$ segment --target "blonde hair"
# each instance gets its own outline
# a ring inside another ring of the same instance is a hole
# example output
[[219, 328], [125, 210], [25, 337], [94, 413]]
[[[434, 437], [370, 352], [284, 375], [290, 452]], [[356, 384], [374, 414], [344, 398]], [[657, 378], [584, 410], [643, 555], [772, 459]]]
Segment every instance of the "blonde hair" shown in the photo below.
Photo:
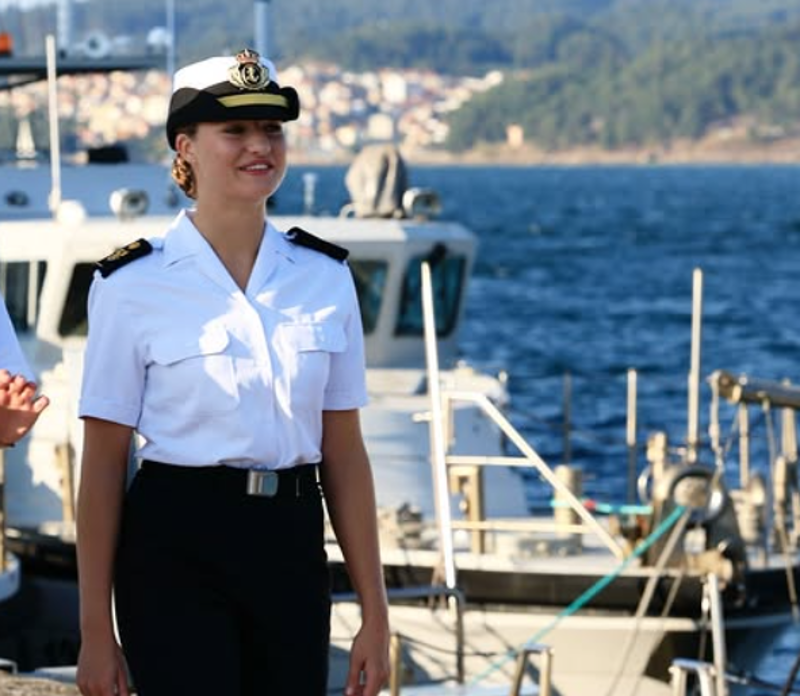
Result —
[[[186, 160], [177, 152], [172, 162], [171, 174], [172, 178], [186, 195], [190, 198], [196, 199], [196, 184], [194, 172], [190, 163]], [[195, 135], [197, 130], [197, 124], [191, 124], [180, 129], [179, 132], [185, 134], [192, 139]]]

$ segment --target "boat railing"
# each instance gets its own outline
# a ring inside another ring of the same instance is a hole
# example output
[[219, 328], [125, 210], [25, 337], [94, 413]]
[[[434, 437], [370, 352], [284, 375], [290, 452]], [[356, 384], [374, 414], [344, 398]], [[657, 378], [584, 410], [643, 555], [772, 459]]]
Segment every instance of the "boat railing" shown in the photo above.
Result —
[[[708, 381], [712, 391], [712, 401], [710, 429], [718, 470], [724, 467], [729, 444], [721, 441], [720, 400], [724, 399], [736, 408], [735, 429], [738, 433], [738, 454], [739, 489], [734, 493], [739, 506], [740, 524], [744, 538], [749, 546], [760, 549], [762, 562], [766, 563], [771, 550], [776, 550], [782, 555], [786, 573], [786, 583], [795, 620], [800, 620], [800, 605], [793, 568], [800, 541], [800, 487], [797, 474], [799, 461], [796, 418], [800, 405], [800, 388], [787, 380], [779, 382], [755, 377], [745, 374], [737, 375], [718, 369], [709, 376]], [[751, 407], [760, 408], [763, 414], [768, 450], [767, 481], [759, 473], [751, 471], [750, 450], [752, 436], [749, 411]], [[778, 429], [774, 421], [774, 411], [780, 409], [781, 421]]]
[[[719, 400], [724, 399], [737, 408], [736, 420], [739, 442], [739, 482], [742, 489], [747, 489], [752, 483], [750, 452], [751, 433], [749, 407], [760, 407], [764, 415], [769, 451], [770, 467], [775, 468], [781, 458], [783, 465], [796, 465], [798, 461], [798, 448], [796, 430], [796, 413], [800, 408], [800, 387], [787, 381], [779, 382], [755, 378], [745, 374], [735, 375], [723, 370], [716, 370], [707, 379], [712, 391], [712, 401], [710, 430], [712, 437], [711, 446], [716, 455], [719, 467], [723, 464], [727, 448], [721, 437], [720, 411]], [[782, 417], [780, 432], [781, 445], [779, 454], [773, 419], [773, 409], [780, 409]], [[793, 492], [798, 493], [796, 484]], [[773, 478], [780, 478], [772, 472]]]
[[[553, 652], [552, 647], [544, 644], [531, 644], [523, 647], [518, 653], [513, 677], [510, 685], [509, 696], [520, 696], [524, 677], [528, 669], [528, 665], [532, 656], [538, 656], [541, 661], [538, 684], [537, 696], [552, 696], [552, 675]], [[396, 633], [391, 636], [390, 649], [390, 661], [391, 667], [389, 683], [389, 696], [400, 696], [402, 692], [403, 654], [403, 638], [401, 634]]]
[[[432, 269], [435, 259], [423, 261], [421, 265], [421, 279], [424, 331], [429, 393], [431, 405], [430, 432], [431, 462], [435, 495], [437, 524], [445, 576], [445, 585], [455, 588], [456, 576], [452, 531], [457, 527], [473, 529], [473, 548], [483, 549], [484, 532], [489, 529], [519, 530], [520, 525], [532, 528], [533, 524], [523, 521], [499, 521], [488, 523], [483, 517], [480, 496], [480, 466], [532, 466], [544, 480], [548, 482], [572, 513], [582, 520], [584, 524], [560, 526], [559, 531], [594, 532], [615, 557], [621, 560], [625, 558], [626, 552], [607, 530], [586, 508], [569, 487], [553, 471], [489, 398], [485, 394], [465, 391], [443, 390], [440, 381], [437, 338], [432, 279]], [[455, 459], [446, 451], [451, 440], [448, 425], [453, 422], [451, 411], [453, 403], [459, 400], [473, 402], [493, 421], [507, 439], [517, 447], [524, 457], [482, 457], [474, 459], [474, 490], [478, 491], [477, 502], [469, 513], [472, 519], [462, 521], [454, 520], [451, 512], [448, 473], [449, 466], [464, 466], [464, 459]]]
[[[454, 479], [469, 479], [467, 505], [468, 519], [451, 521], [452, 529], [468, 530], [474, 532], [472, 547], [474, 551], [482, 551], [485, 545], [484, 534], [488, 531], [551, 531], [560, 533], [595, 534], [614, 556], [622, 560], [626, 555], [625, 550], [577, 497], [565, 476], [548, 465], [498, 408], [485, 394], [478, 392], [443, 390], [441, 396], [442, 408], [441, 421], [446, 424], [453, 422], [451, 412], [457, 402], [469, 402], [475, 404], [497, 427], [508, 441], [517, 447], [523, 456], [469, 456], [444, 453], [444, 463]], [[559, 502], [583, 522], [572, 524], [563, 520], [548, 522], [541, 520], [486, 520], [483, 514], [482, 487], [480, 480], [480, 468], [491, 466], [520, 467], [533, 468], [553, 489]], [[443, 441], [450, 441], [446, 433]]]
[[[476, 553], [485, 553], [488, 532], [553, 532], [560, 536], [594, 533], [614, 555], [621, 559], [631, 553], [617, 543], [608, 530], [576, 495], [575, 477], [580, 475], [572, 467], [561, 465], [554, 468], [548, 466], [490, 398], [483, 393], [442, 389], [438, 400], [440, 408], [434, 402], [432, 418], [440, 418], [443, 430], [438, 446], [442, 449], [441, 462], [447, 471], [450, 487], [464, 496], [465, 518], [450, 520], [451, 530], [471, 531], [471, 550]], [[715, 406], [712, 410], [712, 446], [717, 456], [716, 473], [708, 480], [716, 482], [723, 474], [725, 449], [719, 439], [718, 397], [723, 397], [739, 406], [741, 489], [731, 491], [739, 526], [743, 531], [743, 541], [749, 545], [762, 545], [765, 557], [771, 544], [775, 544], [783, 555], [787, 571], [787, 583], [793, 607], [798, 607], [798, 595], [791, 569], [800, 534], [800, 489], [795, 478], [798, 465], [795, 413], [800, 403], [800, 389], [787, 383], [773, 383], [744, 377], [732, 378], [728, 373], [716, 372], [709, 379], [713, 389]], [[554, 519], [487, 519], [484, 513], [482, 469], [492, 466], [532, 468], [554, 489]], [[450, 443], [456, 441], [452, 429], [456, 405], [466, 402], [476, 405], [497, 427], [508, 442], [516, 447], [521, 456], [490, 455], [475, 456], [450, 453]], [[749, 471], [749, 431], [745, 419], [747, 407], [758, 403], [765, 410], [770, 453], [769, 474], [773, 484], [761, 492]], [[639, 481], [663, 481], [668, 467], [666, 433], [654, 433], [648, 441], [648, 464]], [[780, 447], [775, 439], [770, 407], [779, 407], [783, 412]], [[620, 509], [632, 509], [637, 506], [627, 505]]]

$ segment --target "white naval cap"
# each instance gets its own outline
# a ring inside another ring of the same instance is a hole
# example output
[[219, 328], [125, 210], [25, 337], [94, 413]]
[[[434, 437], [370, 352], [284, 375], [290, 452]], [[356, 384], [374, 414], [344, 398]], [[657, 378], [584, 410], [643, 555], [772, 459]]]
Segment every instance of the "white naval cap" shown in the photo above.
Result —
[[166, 127], [167, 138], [170, 145], [174, 150], [177, 132], [181, 127], [200, 122], [217, 122], [238, 119], [276, 119], [284, 121], [296, 120], [299, 114], [299, 102], [296, 90], [291, 87], [280, 87], [277, 80], [277, 72], [272, 62], [250, 49], [244, 49], [234, 57], [221, 56], [209, 58], [186, 66], [175, 73]]

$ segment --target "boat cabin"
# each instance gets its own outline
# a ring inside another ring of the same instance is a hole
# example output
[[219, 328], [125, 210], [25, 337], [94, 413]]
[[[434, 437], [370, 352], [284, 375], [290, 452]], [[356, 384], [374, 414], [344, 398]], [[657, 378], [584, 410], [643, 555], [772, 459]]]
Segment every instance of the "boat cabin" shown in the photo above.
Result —
[[[471, 271], [475, 248], [474, 236], [457, 223], [435, 223], [410, 220], [321, 218], [301, 217], [274, 217], [273, 222], [283, 230], [297, 225], [350, 250], [350, 265], [358, 293], [366, 341], [367, 367], [424, 367], [424, 356], [420, 269], [422, 260], [435, 255], [433, 274], [440, 352], [444, 362], [452, 362], [457, 356], [456, 334], [464, 304], [465, 285]], [[53, 219], [0, 222], [0, 286], [18, 334], [37, 370], [52, 367], [63, 347], [82, 344], [86, 334], [86, 303], [95, 261], [132, 240], [163, 235], [171, 218], [147, 215], [125, 223], [112, 216], [80, 219], [79, 211], [73, 223]]]

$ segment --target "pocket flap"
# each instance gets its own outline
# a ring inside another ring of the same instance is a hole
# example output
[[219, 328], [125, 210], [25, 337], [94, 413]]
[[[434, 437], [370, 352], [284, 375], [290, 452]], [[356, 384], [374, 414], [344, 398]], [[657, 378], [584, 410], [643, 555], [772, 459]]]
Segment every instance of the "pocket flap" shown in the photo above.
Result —
[[205, 330], [201, 335], [189, 338], [184, 335], [168, 334], [161, 336], [152, 344], [153, 360], [160, 365], [169, 365], [189, 358], [220, 353], [229, 345], [229, 336], [223, 327], [216, 327], [209, 330]]
[[279, 328], [280, 334], [289, 346], [295, 351], [299, 352], [312, 351], [341, 352], [345, 350], [347, 342], [344, 330], [341, 325], [331, 322], [324, 323], [309, 323], [281, 324]]

